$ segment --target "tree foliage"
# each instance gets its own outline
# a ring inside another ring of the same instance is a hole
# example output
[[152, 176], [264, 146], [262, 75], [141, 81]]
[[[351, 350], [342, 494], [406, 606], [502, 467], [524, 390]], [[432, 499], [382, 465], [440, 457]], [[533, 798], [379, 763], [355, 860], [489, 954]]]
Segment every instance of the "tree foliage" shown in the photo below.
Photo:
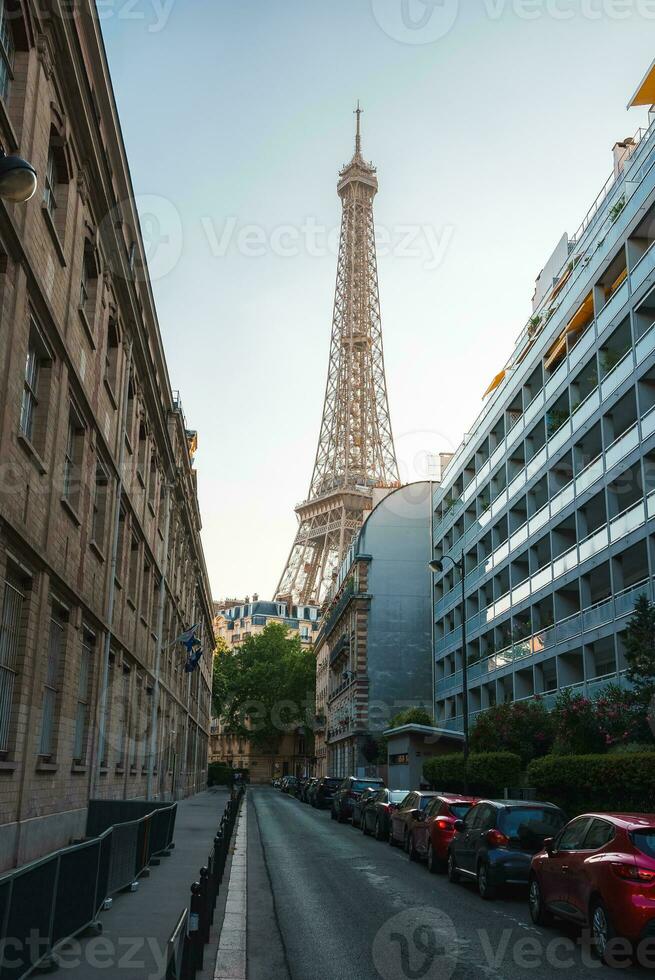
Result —
[[637, 600], [634, 611], [624, 635], [625, 656], [627, 666], [626, 675], [646, 704], [655, 696], [655, 604], [651, 603], [646, 595], [642, 593]]
[[286, 626], [272, 622], [261, 633], [247, 638], [239, 648], [230, 649], [225, 643], [214, 658], [213, 679], [213, 712], [230, 732], [249, 738], [256, 744], [274, 748], [280, 737], [301, 727], [309, 734], [312, 729], [315, 698], [315, 657], [311, 650], [303, 649], [299, 636], [289, 636]]
[[519, 756], [524, 764], [547, 753], [552, 748], [554, 737], [553, 718], [539, 697], [533, 700], [499, 704], [479, 715], [470, 732], [470, 745], [473, 752], [481, 753], [493, 750], [513, 753]]

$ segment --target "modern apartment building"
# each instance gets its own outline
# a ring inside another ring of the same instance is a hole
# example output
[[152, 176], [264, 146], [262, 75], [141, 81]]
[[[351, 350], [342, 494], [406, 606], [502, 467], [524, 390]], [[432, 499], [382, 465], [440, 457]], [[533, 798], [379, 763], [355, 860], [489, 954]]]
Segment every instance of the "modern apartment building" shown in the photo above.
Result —
[[[465, 577], [464, 609], [458, 572], [449, 561], [434, 581], [435, 724], [455, 730], [462, 728], [462, 661], [468, 658], [470, 719], [496, 703], [542, 695], [549, 703], [563, 687], [592, 694], [609, 682], [621, 683], [624, 663], [622, 634], [639, 594], [653, 595], [655, 560], [655, 112], [650, 109], [648, 129], [614, 146], [614, 170], [573, 237], [564, 236], [538, 279], [530, 318], [507, 362], [491, 382], [483, 409], [448, 465], [434, 497], [433, 558], [463, 558]], [[650, 104], [655, 98], [655, 70], [650, 71], [632, 104]], [[463, 651], [462, 620], [466, 620], [466, 647]]]
[[0, 870], [22, 863], [83, 835], [88, 798], [165, 798], [188, 794], [204, 785], [210, 717], [211, 655], [194, 674], [184, 674], [184, 651], [171, 643], [182, 631], [199, 622], [209, 655], [212, 645], [210, 592], [202, 551], [193, 454], [197, 437], [186, 428], [180, 398], [171, 389], [95, 4], [85, 4], [68, 17], [57, 4], [0, 3], [0, 143], [27, 158], [39, 173], [39, 188], [28, 204], [0, 205]]
[[315, 747], [317, 775], [370, 775], [377, 771], [377, 741], [397, 713], [412, 707], [429, 708], [433, 682], [431, 648], [430, 597], [430, 517], [433, 483], [419, 482], [391, 491], [375, 491], [372, 508], [349, 548], [325, 607], [317, 642], [317, 678]]

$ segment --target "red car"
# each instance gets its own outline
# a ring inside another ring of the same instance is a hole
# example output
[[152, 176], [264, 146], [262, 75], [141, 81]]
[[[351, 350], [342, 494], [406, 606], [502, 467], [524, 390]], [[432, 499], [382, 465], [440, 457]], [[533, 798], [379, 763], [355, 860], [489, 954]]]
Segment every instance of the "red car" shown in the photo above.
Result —
[[473, 805], [478, 802], [477, 798], [445, 794], [433, 798], [427, 807], [412, 824], [411, 837], [409, 845], [409, 855], [411, 860], [426, 859], [429, 870], [433, 873], [446, 870], [448, 856], [448, 846], [455, 833], [454, 826], [457, 820], [463, 819]]
[[571, 821], [533, 858], [529, 881], [529, 901], [531, 917], [535, 924], [545, 925], [555, 916], [589, 926], [599, 957], [606, 961], [612, 939], [619, 937], [629, 940], [636, 947], [643, 941], [655, 938], [655, 815], [598, 813], [580, 816]]
[[409, 853], [412, 830], [415, 824], [422, 819], [425, 811], [432, 800], [438, 795], [434, 792], [415, 791], [409, 793], [398, 808], [392, 811], [390, 815], [390, 827], [389, 842], [390, 846], [402, 845], [406, 852]]

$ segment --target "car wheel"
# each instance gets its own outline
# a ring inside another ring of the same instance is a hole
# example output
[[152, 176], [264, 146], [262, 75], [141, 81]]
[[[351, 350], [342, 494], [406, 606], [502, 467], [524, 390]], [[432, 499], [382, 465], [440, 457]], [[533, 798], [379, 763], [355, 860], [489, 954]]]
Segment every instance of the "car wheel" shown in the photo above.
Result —
[[496, 888], [490, 882], [490, 875], [489, 868], [486, 862], [481, 862], [478, 866], [477, 877], [478, 891], [481, 898], [488, 901], [496, 897]]
[[410, 852], [410, 837], [406, 829], [403, 838], [403, 849], [408, 856]]
[[381, 821], [376, 817], [375, 830], [375, 839], [382, 842], [384, 838], [382, 830]]
[[391, 847], [395, 847], [396, 845], [396, 841], [394, 835], [393, 826], [392, 822], [390, 825], [388, 841]]
[[367, 827], [367, 824], [365, 818], [361, 818], [363, 819], [360, 821], [362, 833], [365, 836], [369, 836], [370, 832]]
[[530, 915], [533, 923], [538, 926], [547, 926], [551, 924], [553, 918], [545, 906], [541, 890], [538, 879], [534, 875], [530, 878], [529, 887], [529, 897], [528, 895]]
[[336, 820], [337, 819], [336, 814], [334, 808], [331, 808], [330, 815], [332, 820]]
[[413, 834], [409, 834], [408, 853], [410, 861], [415, 862], [419, 862], [419, 854], [416, 848]]
[[447, 867], [448, 878], [451, 883], [458, 883], [460, 880], [460, 875], [454, 856], [451, 851], [448, 856]]
[[607, 963], [607, 954], [612, 942], [616, 935], [607, 909], [602, 901], [598, 900], [592, 906], [590, 918], [591, 922], [591, 931], [592, 939], [596, 954], [602, 963]]

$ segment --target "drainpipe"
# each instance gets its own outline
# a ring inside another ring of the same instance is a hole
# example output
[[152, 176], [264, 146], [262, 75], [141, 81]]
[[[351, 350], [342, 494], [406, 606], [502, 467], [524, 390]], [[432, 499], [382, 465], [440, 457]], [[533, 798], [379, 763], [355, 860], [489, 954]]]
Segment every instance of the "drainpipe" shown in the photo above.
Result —
[[154, 675], [153, 704], [150, 739], [149, 761], [147, 779], [146, 799], [151, 800], [153, 796], [153, 785], [154, 771], [157, 748], [158, 716], [160, 689], [160, 677], [162, 650], [164, 616], [166, 599], [166, 583], [169, 559], [168, 557], [171, 509], [171, 496], [175, 484], [167, 483], [165, 487], [165, 499], [166, 513], [163, 546], [163, 556], [161, 580], [159, 585], [157, 627], [157, 640]]
[[120, 442], [119, 447], [118, 470], [114, 524], [112, 535], [107, 617], [107, 630], [105, 635], [99, 704], [98, 735], [93, 765], [90, 793], [91, 800], [97, 795], [99, 773], [106, 732], [106, 709], [108, 693], [109, 663], [115, 606], [116, 578], [124, 465], [128, 394], [132, 359], [133, 339], [130, 339], [126, 363], [119, 431]]

